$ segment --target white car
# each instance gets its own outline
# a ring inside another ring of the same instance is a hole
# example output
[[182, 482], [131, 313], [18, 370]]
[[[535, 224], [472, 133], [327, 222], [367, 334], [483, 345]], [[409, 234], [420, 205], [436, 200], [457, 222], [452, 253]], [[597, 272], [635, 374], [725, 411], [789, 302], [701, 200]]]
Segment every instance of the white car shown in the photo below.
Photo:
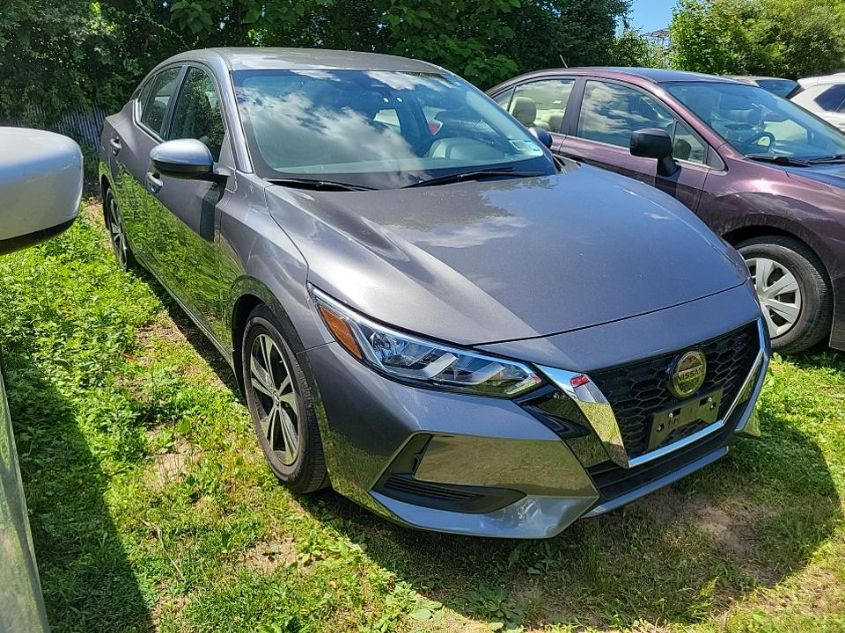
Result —
[[[83, 162], [79, 146], [69, 138], [45, 131], [0, 127], [0, 255], [36, 244], [67, 229], [77, 216], [82, 190]], [[2, 365], [0, 361], [0, 632], [20, 632], [45, 633], [49, 631], [42, 597], [9, 413], [3, 384]]]
[[792, 101], [845, 132], [845, 72], [831, 75], [807, 78], [798, 80], [802, 90], [791, 97]]

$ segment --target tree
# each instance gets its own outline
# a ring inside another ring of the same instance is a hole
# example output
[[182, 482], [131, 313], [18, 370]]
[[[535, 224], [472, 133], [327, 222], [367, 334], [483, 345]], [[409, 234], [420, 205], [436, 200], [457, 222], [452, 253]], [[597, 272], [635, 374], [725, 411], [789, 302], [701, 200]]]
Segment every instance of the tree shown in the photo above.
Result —
[[840, 68], [845, 62], [845, 2], [841, 0], [681, 0], [674, 12], [670, 29], [673, 65], [681, 69], [720, 74], [750, 74], [796, 77], [827, 73]]
[[767, 23], [766, 27], [768, 38], [773, 43], [776, 66], [771, 69], [780, 75], [797, 78], [841, 70], [845, 64], [845, 2], [840, 1], [798, 0], [765, 0], [763, 7]]
[[674, 11], [670, 31], [673, 66], [682, 69], [715, 74], [748, 74], [768, 65], [761, 59], [765, 54], [755, 35], [760, 30], [757, 24], [761, 18], [761, 4], [753, 0], [681, 0]]
[[[613, 60], [616, 27], [628, 11], [630, 0], [301, 0], [69, 0], [0, 0], [0, 118], [45, 125], [69, 111], [87, 110], [95, 102], [112, 111], [121, 106], [150, 68], [173, 54], [193, 48], [225, 45], [319, 47], [399, 54], [432, 61], [485, 88], [517, 73], [560, 64], [605, 64]], [[26, 117], [37, 109], [38, 119]]]
[[626, 29], [615, 39], [611, 52], [611, 63], [618, 66], [663, 68], [669, 66], [668, 50], [662, 45], [651, 40], [646, 36], [636, 30]]

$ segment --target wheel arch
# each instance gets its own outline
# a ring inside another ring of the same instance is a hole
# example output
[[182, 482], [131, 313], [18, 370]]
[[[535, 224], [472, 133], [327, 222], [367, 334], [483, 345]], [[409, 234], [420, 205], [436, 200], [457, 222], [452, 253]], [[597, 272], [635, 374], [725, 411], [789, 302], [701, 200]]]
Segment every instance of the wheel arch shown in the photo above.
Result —
[[[227, 311], [228, 321], [227, 325], [231, 336], [231, 341], [233, 366], [239, 386], [243, 389], [244, 381], [243, 369], [241, 365], [241, 348], [244, 331], [250, 313], [259, 305], [264, 305], [273, 313], [283, 327], [283, 332], [296, 353], [300, 355], [306, 349], [299, 332], [289, 313], [278, 299], [275, 293], [263, 282], [255, 277], [243, 276], [235, 282], [230, 293], [229, 307]], [[305, 372], [310, 377], [310, 371]]]
[[781, 218], [765, 216], [750, 216], [743, 218], [743, 223], [720, 230], [721, 235], [730, 245], [735, 247], [740, 243], [749, 239], [771, 235], [791, 238], [803, 244], [814, 253], [822, 264], [828, 283], [832, 278], [829, 262], [831, 256], [827, 251], [826, 247], [808, 231], [798, 224]]
[[246, 378], [241, 360], [243, 335], [250, 314], [258, 305], [264, 305], [275, 315], [282, 327], [283, 333], [293, 348], [314, 397], [314, 403], [320, 432], [326, 449], [330, 444], [330, 434], [327, 416], [322, 401], [322, 397], [307, 355], [305, 346], [290, 316], [270, 288], [256, 277], [243, 276], [233, 285], [228, 313], [229, 321], [228, 325], [232, 338], [232, 365], [241, 393], [245, 395]]
[[845, 283], [836, 279], [831, 270], [832, 255], [821, 241], [799, 224], [777, 216], [749, 216], [742, 219], [742, 223], [721, 230], [720, 234], [732, 247], [748, 239], [769, 236], [781, 236], [793, 239], [804, 245], [817, 256], [822, 265], [823, 272], [833, 295], [833, 319], [828, 341], [829, 346], [835, 349], [845, 349]]

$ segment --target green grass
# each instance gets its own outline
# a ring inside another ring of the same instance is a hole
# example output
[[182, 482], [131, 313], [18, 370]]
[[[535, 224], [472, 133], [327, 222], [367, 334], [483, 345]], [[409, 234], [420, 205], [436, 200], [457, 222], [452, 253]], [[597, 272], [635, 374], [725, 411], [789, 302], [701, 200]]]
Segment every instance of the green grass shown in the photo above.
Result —
[[9, 395], [49, 617], [55, 631], [486, 631], [491, 630], [560, 631], [592, 630], [747, 631], [845, 630], [845, 529], [842, 518], [845, 483], [845, 355], [829, 352], [774, 362], [761, 403], [764, 440], [741, 440], [726, 459], [675, 486], [603, 518], [583, 521], [547, 542], [489, 541], [415, 532], [390, 525], [331, 492], [300, 498], [285, 492], [266, 467], [228, 370], [181, 312], [148, 277], [121, 274], [113, 263], [100, 222], [92, 212], [64, 235], [43, 246], [0, 259], [0, 346], [4, 349]]

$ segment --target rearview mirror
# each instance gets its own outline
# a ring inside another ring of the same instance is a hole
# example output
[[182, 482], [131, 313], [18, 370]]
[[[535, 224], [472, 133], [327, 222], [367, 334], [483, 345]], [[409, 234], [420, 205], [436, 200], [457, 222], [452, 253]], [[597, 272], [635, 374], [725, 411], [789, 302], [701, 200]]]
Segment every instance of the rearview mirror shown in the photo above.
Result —
[[78, 145], [70, 138], [50, 132], [21, 128], [0, 128], [0, 255], [33, 245], [60, 233], [70, 226], [78, 215], [83, 183], [83, 159]]
[[679, 167], [672, 157], [673, 151], [673, 144], [670, 135], [664, 130], [657, 128], [650, 128], [636, 131], [632, 135], [630, 141], [630, 153], [634, 156], [658, 159], [658, 174], [665, 177], [670, 177], [678, 171]]
[[553, 138], [550, 132], [542, 128], [533, 126], [529, 128], [529, 132], [543, 145], [550, 150], [553, 142]]
[[215, 180], [214, 169], [214, 160], [208, 147], [200, 141], [195, 139], [178, 139], [164, 142], [151, 150], [150, 157], [153, 167], [159, 174], [177, 178], [204, 180]]

